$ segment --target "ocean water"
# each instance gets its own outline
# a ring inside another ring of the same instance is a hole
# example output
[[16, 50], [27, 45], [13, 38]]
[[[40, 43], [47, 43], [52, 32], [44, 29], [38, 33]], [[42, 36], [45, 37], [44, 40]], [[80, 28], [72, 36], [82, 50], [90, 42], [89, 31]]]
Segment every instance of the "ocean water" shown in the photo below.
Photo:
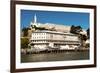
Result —
[[76, 60], [88, 60], [89, 58], [89, 51], [83, 51], [77, 52], [79, 51], [72, 51], [74, 52], [70, 52], [56, 53], [49, 53], [35, 54], [22, 54], [21, 57], [21, 61], [22, 63], [33, 62], [42, 62], [55, 61], [63, 61]]

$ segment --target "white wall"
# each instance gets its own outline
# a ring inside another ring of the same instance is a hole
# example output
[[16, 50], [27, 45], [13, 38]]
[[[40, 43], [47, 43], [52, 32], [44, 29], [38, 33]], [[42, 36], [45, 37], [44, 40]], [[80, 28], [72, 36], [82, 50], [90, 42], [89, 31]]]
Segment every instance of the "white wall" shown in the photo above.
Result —
[[[9, 72], [10, 66], [10, 0], [0, 0], [0, 73], [11, 73]], [[45, 71], [35, 72], [33, 73], [57, 73], [55, 72], [59, 73], [61, 72], [64, 73], [99, 73], [100, 71], [100, 52], [99, 54], [100, 50], [100, 46], [99, 45], [100, 41], [99, 41], [100, 39], [100, 38], [99, 38], [98, 39], [97, 43], [98, 42], [97, 46], [98, 44], [97, 49], [97, 62], [98, 60], [97, 64], [97, 68], [90, 68], [76, 69], [60, 70]], [[97, 5], [97, 12], [98, 10], [97, 14], [98, 12], [97, 17], [97, 25], [98, 23], [97, 28], [98, 33], [97, 31], [98, 37], [99, 37], [100, 37], [99, 30], [100, 32], [100, 27], [99, 29], [100, 25], [100, 0], [33, 0], [36, 1], [41, 1], [52, 2], [61, 3], [65, 3], [80, 4], [85, 4], [89, 5], [87, 4]], [[32, 73], [34, 72], [29, 72]]]

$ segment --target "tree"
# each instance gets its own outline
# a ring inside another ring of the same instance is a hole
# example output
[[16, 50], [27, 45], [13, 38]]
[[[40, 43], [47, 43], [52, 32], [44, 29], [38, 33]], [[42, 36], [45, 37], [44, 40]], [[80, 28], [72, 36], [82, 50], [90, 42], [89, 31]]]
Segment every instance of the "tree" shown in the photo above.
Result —
[[81, 40], [86, 41], [87, 40], [87, 36], [85, 35], [81, 35]]
[[76, 26], [75, 29], [77, 30], [75, 30], [77, 34], [81, 33], [79, 32], [82, 31], [82, 27], [80, 26]]
[[23, 37], [25, 38], [21, 38], [21, 48], [26, 49], [24, 48], [28, 48], [29, 40], [30, 39]]
[[89, 40], [90, 36], [90, 29], [88, 27], [87, 32], [87, 37]]
[[49, 30], [44, 27], [37, 27], [36, 25], [32, 25], [34, 26], [30, 26], [36, 30]]
[[80, 32], [81, 30], [82, 32], [82, 27], [80, 26], [76, 26], [72, 25], [71, 28], [70, 32], [74, 34], [79, 34]]
[[23, 35], [23, 37], [28, 36], [28, 27], [27, 29], [26, 27], [22, 29]]
[[87, 41], [87, 36], [83, 34], [80, 34], [81, 30], [82, 32], [82, 27], [80, 26], [76, 26], [72, 25], [71, 28], [70, 32], [74, 34], [77, 34], [79, 39], [80, 39], [82, 48], [85, 44], [86, 39]]
[[75, 33], [75, 32], [74, 29], [75, 31], [75, 26], [73, 25], [72, 24], [70, 31], [70, 33]]

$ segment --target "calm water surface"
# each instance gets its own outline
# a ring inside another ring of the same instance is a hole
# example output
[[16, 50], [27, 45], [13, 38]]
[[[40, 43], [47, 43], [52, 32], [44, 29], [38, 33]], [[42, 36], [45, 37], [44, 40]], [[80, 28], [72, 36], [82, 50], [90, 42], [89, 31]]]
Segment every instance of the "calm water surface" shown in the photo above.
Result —
[[83, 51], [85, 52], [81, 51], [83, 52], [77, 52], [73, 51], [75, 52], [71, 52], [57, 53], [51, 53], [37, 54], [33, 54], [21, 55], [21, 62], [25, 63], [26, 62], [40, 62], [53, 61], [62, 61], [67, 60], [65, 61], [70, 60], [84, 60], [89, 59], [89, 51]]

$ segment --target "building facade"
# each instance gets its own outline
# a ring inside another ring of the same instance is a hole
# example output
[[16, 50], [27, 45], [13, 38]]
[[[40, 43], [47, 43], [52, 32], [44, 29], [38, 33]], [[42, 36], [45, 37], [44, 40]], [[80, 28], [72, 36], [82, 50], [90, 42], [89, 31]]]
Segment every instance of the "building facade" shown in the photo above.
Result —
[[62, 47], [68, 49], [67, 46], [76, 46], [80, 45], [80, 41], [77, 35], [74, 34], [61, 32], [55, 31], [44, 30], [40, 31], [39, 30], [34, 32], [33, 31], [30, 41], [31, 47], [42, 49], [48, 49], [45, 47], [57, 48], [61, 48]]

